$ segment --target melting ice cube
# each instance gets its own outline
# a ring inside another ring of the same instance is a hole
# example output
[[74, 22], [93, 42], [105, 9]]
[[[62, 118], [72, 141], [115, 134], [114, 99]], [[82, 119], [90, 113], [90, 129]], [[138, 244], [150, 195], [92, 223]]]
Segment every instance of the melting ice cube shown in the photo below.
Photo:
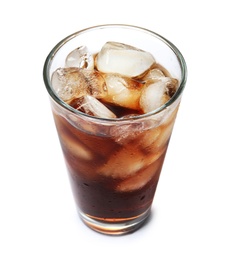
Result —
[[125, 107], [136, 110], [139, 109], [139, 100], [143, 84], [133, 79], [126, 77], [124, 77], [118, 74], [107, 74], [104, 76], [105, 80], [107, 89], [107, 94], [103, 99], [104, 101], [115, 104], [120, 106]]
[[156, 68], [149, 70], [149, 71], [143, 78], [143, 80], [148, 81], [148, 80], [155, 81], [159, 80], [165, 77], [164, 73], [159, 69], [157, 68]]
[[141, 169], [145, 166], [145, 157], [143, 153], [135, 148], [135, 146], [130, 147], [130, 143], [127, 148], [124, 147], [118, 151], [112, 154], [105, 164], [99, 169], [99, 174], [117, 179], [119, 178], [123, 179], [134, 175]]
[[[134, 175], [129, 178], [127, 178], [119, 183], [115, 189], [119, 192], [127, 192], [136, 190], [141, 188], [149, 182], [152, 178], [154, 179], [154, 183], [156, 183], [158, 179], [159, 173], [162, 163], [163, 156], [162, 156], [164, 151], [163, 151], [152, 156], [152, 161], [151, 163], [147, 162], [146, 167], [140, 170]], [[146, 159], [149, 161], [150, 159], [151, 158]]]
[[71, 136], [69, 135], [62, 134], [61, 137], [61, 143], [71, 154], [77, 158], [79, 158], [85, 160], [90, 160], [93, 158], [92, 154], [88, 148], [84, 145]]
[[111, 111], [104, 105], [98, 100], [92, 96], [88, 95], [86, 95], [82, 97], [71, 102], [70, 105], [83, 112], [90, 115], [102, 118], [116, 118], [116, 115]]
[[94, 70], [91, 70], [75, 68], [69, 67], [71, 68], [60, 68], [55, 71], [52, 76], [52, 85], [55, 91], [60, 98], [67, 102], [71, 101], [73, 99], [81, 97], [85, 95], [89, 95], [100, 98], [105, 96], [107, 93], [107, 91], [104, 80], [100, 73]]
[[154, 149], [161, 149], [161, 147], [165, 147], [171, 136], [172, 131], [174, 123], [174, 119], [173, 121], [169, 123], [169, 124], [162, 127], [161, 133], [157, 139], [154, 143]]
[[65, 63], [66, 67], [75, 67], [89, 69], [94, 69], [94, 59], [92, 54], [91, 54], [86, 46], [81, 46], [77, 48], [70, 53], [68, 55]]
[[154, 57], [150, 53], [136, 48], [132, 46], [120, 43], [114, 42], [107, 42], [102, 48], [100, 52], [98, 53], [96, 61], [96, 65], [98, 70], [106, 73], [118, 73], [125, 76], [134, 77], [141, 75], [151, 67], [155, 61]]
[[167, 77], [165, 77], [160, 80], [156, 82], [149, 84], [146, 85], [143, 90], [140, 99], [140, 106], [144, 113], [147, 113], [152, 111], [158, 108], [167, 102], [172, 96], [175, 92], [177, 84], [177, 80]]

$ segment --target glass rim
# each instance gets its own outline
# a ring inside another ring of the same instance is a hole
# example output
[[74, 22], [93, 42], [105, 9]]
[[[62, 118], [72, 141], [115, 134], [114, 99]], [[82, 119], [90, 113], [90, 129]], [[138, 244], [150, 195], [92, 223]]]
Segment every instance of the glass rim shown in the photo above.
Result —
[[[159, 113], [166, 109], [178, 99], [181, 95], [185, 87], [187, 79], [187, 66], [184, 57], [176, 46], [168, 40], [159, 34], [155, 32], [145, 28], [133, 25], [123, 24], [105, 24], [93, 26], [83, 29], [71, 34], [64, 38], [58, 43], [54, 47], [50, 52], [47, 57], [44, 64], [43, 69], [43, 79], [47, 90], [51, 98], [58, 104], [62, 107], [75, 114], [87, 118], [95, 120], [111, 122], [124, 121], [129, 121], [146, 118]], [[72, 107], [65, 102], [60, 98], [58, 96], [52, 88], [51, 84], [51, 80], [49, 76], [49, 70], [56, 53], [60, 50], [62, 46], [77, 36], [94, 30], [100, 29], [119, 28], [117, 27], [128, 29], [140, 31], [151, 35], [162, 41], [164, 43], [171, 49], [176, 56], [180, 66], [181, 72], [181, 78], [179, 86], [177, 90], [173, 96], [164, 104], [158, 108], [150, 112], [143, 114], [134, 116], [127, 118], [103, 118], [89, 115], [78, 110]]]

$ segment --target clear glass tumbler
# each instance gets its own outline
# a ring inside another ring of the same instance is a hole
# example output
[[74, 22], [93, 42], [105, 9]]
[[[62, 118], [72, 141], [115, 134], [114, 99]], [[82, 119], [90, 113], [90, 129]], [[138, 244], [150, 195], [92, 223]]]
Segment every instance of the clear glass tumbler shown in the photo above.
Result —
[[[45, 84], [50, 97], [51, 105], [56, 126], [69, 175], [73, 193], [79, 214], [84, 223], [92, 229], [105, 234], [117, 235], [132, 232], [139, 228], [149, 216], [152, 203], [170, 138], [183, 91], [186, 83], [186, 63], [180, 51], [170, 42], [156, 33], [140, 27], [125, 25], [112, 24], [91, 27], [77, 32], [67, 37], [61, 41], [52, 49], [45, 62], [43, 73]], [[64, 67], [65, 59], [70, 52], [80, 46], [87, 46], [90, 51], [95, 54], [100, 50], [104, 43], [109, 41], [113, 41], [128, 44], [151, 53], [159, 64], [166, 68], [172, 76], [178, 80], [178, 89], [168, 102], [151, 112], [133, 117], [109, 119], [96, 117], [80, 112], [61, 100], [53, 89], [51, 81], [52, 74], [58, 67]]]

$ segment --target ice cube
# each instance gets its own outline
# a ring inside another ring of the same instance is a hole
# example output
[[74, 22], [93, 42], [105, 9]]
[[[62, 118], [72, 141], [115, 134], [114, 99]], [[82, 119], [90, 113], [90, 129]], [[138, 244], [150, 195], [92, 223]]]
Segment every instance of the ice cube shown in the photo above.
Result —
[[164, 104], [166, 100], [167, 99], [163, 97], [166, 97], [165, 93], [166, 89], [166, 85], [164, 82], [160, 81], [153, 83], [146, 86], [142, 92], [142, 94], [140, 98], [140, 106], [144, 113], [147, 113], [152, 111]]
[[156, 68], [149, 70], [149, 71], [143, 78], [143, 80], [147, 81], [149, 80], [153, 81], [157, 81], [165, 77], [164, 73], [159, 69], [157, 68]]
[[[133, 120], [126, 123], [119, 125], [113, 125], [110, 129], [110, 133], [115, 142], [121, 145], [125, 145], [133, 140], [135, 140], [137, 136], [138, 136], [145, 130], [145, 126], [144, 122], [134, 122]], [[131, 118], [132, 114], [129, 118]], [[123, 116], [122, 118], [124, 118]]]
[[177, 115], [178, 110], [179, 106], [179, 101], [178, 101], [174, 103], [173, 104], [171, 108], [170, 106], [167, 110], [166, 108], [166, 112], [163, 118], [163, 122], [162, 123], [163, 125], [167, 125], [174, 122]]
[[136, 174], [129, 178], [127, 178], [119, 183], [116, 188], [117, 191], [120, 192], [127, 192], [136, 190], [141, 188], [145, 185], [153, 178], [153, 179], [155, 186], [158, 180], [160, 171], [162, 165], [162, 161], [163, 157], [159, 158], [155, 161], [149, 165], [145, 168], [140, 171]]
[[87, 148], [82, 144], [74, 138], [69, 135], [64, 134], [62, 133], [60, 137], [61, 143], [64, 148], [65, 146], [64, 150], [65, 148], [69, 153], [77, 158], [84, 159], [82, 160], [87, 160], [87, 161], [92, 159], [92, 154], [88, 148]]
[[73, 100], [70, 104], [70, 105], [79, 110], [89, 115], [90, 115], [102, 118], [116, 118], [116, 115], [111, 111], [103, 104], [98, 100], [92, 96], [88, 95], [86, 95], [78, 99]]
[[104, 76], [107, 89], [107, 95], [102, 99], [106, 102], [111, 103], [124, 107], [137, 110], [140, 108], [139, 105], [139, 99], [141, 94], [141, 90], [143, 85], [142, 83], [133, 79], [126, 77], [124, 77], [118, 74], [106, 74]]
[[135, 146], [129, 144], [126, 148], [122, 147], [119, 151], [113, 153], [107, 161], [99, 170], [99, 174], [116, 179], [120, 178], [123, 179], [133, 175], [145, 166], [145, 157], [143, 153], [141, 151], [137, 150]]
[[158, 81], [146, 84], [146, 85], [142, 91], [142, 93], [140, 99], [140, 106], [144, 113], [147, 113], [152, 111], [160, 107], [167, 102], [170, 98], [175, 93], [177, 84], [177, 80], [168, 77], [164, 77]]
[[166, 82], [166, 91], [170, 98], [171, 97], [175, 94], [175, 93], [178, 87], [178, 80], [174, 78], [168, 77], [161, 79]]
[[160, 149], [166, 145], [169, 140], [172, 133], [173, 126], [174, 124], [174, 120], [167, 125], [163, 125], [161, 128], [161, 133], [158, 137], [156, 141], [154, 143], [154, 149]]
[[143, 132], [138, 140], [138, 145], [145, 153], [149, 153], [153, 152], [154, 146], [155, 145], [153, 145], [162, 133], [161, 134], [161, 129], [160, 127], [156, 127]]
[[94, 58], [92, 54], [91, 54], [86, 46], [80, 46], [68, 54], [67, 58], [65, 63], [66, 67], [75, 67], [89, 69], [91, 70], [94, 69]]
[[71, 68], [60, 68], [55, 71], [52, 76], [52, 85], [57, 95], [67, 103], [73, 99], [81, 97], [85, 95], [90, 95], [99, 98], [103, 97], [107, 94], [107, 90], [104, 79], [98, 71], [92, 70], [82, 69], [70, 67]]
[[131, 77], [136, 77], [144, 73], [152, 66], [155, 61], [154, 57], [150, 53], [136, 48], [132, 46], [121, 43], [115, 42], [107, 42], [102, 48], [100, 52], [98, 53], [96, 61], [96, 65], [98, 70], [106, 73], [119, 73], [119, 74]]

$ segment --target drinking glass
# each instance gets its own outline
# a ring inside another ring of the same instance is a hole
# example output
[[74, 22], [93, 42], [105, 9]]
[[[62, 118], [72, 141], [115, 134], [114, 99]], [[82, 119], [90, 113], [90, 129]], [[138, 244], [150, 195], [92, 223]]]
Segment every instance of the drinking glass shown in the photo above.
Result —
[[[50, 97], [51, 106], [70, 181], [77, 208], [80, 216], [84, 223], [92, 229], [105, 234], [118, 235], [135, 231], [143, 224], [150, 214], [153, 200], [170, 138], [183, 91], [186, 83], [187, 73], [185, 60], [179, 50], [169, 41], [155, 32], [140, 27], [120, 24], [108, 24], [88, 28], [77, 32], [63, 39], [52, 49], [45, 62], [43, 72], [44, 82]], [[167, 70], [172, 76], [178, 80], [178, 87], [175, 93], [168, 102], [151, 112], [133, 117], [114, 118], [100, 118], [83, 113], [64, 102], [54, 91], [51, 80], [53, 72], [60, 67], [64, 67], [67, 55], [73, 50], [81, 46], [86, 46], [95, 55], [107, 41], [114, 41], [130, 45], [151, 53], [157, 62]]]

